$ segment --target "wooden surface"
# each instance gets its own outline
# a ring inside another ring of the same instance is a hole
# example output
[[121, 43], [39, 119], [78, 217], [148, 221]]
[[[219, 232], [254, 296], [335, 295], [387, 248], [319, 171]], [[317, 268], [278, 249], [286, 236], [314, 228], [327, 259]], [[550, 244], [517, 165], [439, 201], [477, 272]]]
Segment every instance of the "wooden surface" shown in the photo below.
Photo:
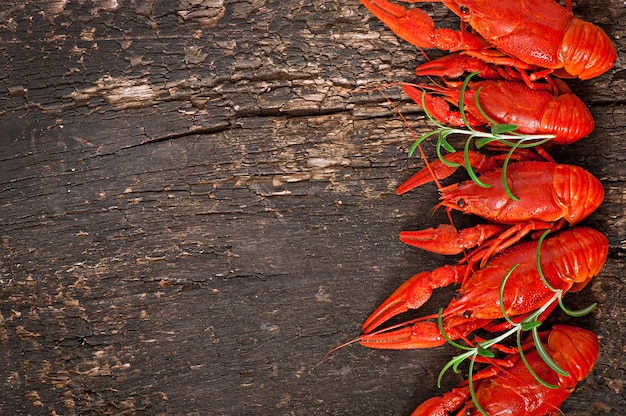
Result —
[[[288, 1], [154, 0], [4, 1], [0, 4], [0, 121], [1, 129], [0, 206], [0, 414], [59, 414], [344, 415], [349, 414], [404, 415], [427, 398], [442, 392], [435, 387], [438, 370], [457, 351], [448, 346], [424, 351], [386, 352], [350, 345], [320, 363], [327, 350], [359, 335], [360, 324], [391, 291], [413, 273], [445, 264], [448, 259], [411, 249], [398, 241], [398, 231], [434, 225], [445, 220], [444, 212], [428, 215], [438, 196], [433, 185], [399, 198], [393, 190], [423, 163], [406, 157], [412, 138], [395, 111], [380, 94], [361, 92], [393, 82], [413, 80], [412, 71], [423, 59], [416, 49], [399, 40], [356, 1]], [[601, 354], [594, 371], [562, 408], [567, 415], [623, 414], [626, 410], [624, 347], [626, 339], [625, 257], [626, 251], [624, 132], [626, 127], [624, 50], [626, 13], [622, 1], [581, 0], [574, 3], [575, 13], [602, 26], [615, 42], [620, 56], [615, 68], [600, 78], [572, 85], [596, 117], [596, 129], [586, 140], [553, 152], [558, 161], [579, 164], [599, 176], [606, 189], [606, 202], [586, 223], [607, 234], [611, 250], [604, 270], [581, 295], [568, 297], [570, 306], [600, 303], [593, 315], [574, 322], [601, 335]], [[395, 87], [385, 90], [418, 132], [429, 129], [422, 115]], [[440, 6], [425, 5], [440, 25], [454, 26], [455, 17]], [[451, 288], [438, 291], [424, 311], [431, 312], [450, 300]], [[461, 379], [450, 373], [444, 380], [446, 391]], [[556, 314], [554, 321], [572, 322]]]

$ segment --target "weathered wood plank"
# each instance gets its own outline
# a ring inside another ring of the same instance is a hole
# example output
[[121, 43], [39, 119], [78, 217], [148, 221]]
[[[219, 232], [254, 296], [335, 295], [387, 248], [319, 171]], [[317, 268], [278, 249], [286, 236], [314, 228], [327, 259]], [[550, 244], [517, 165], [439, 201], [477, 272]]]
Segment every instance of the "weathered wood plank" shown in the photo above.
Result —
[[[0, 92], [0, 118], [2, 125], [0, 216], [2, 251], [0, 259], [0, 377], [2, 414], [356, 414], [406, 414], [423, 400], [437, 393], [435, 376], [454, 351], [449, 347], [417, 352], [379, 352], [351, 345], [320, 364], [325, 351], [358, 335], [360, 322], [409, 275], [444, 264], [446, 259], [412, 250], [396, 240], [399, 230], [433, 225], [445, 219], [443, 213], [427, 216], [438, 197], [433, 186], [400, 198], [393, 190], [422, 163], [405, 157], [412, 137], [382, 95], [358, 90], [412, 79], [412, 69], [423, 60], [415, 49], [399, 41], [357, 2], [292, 2], [152, 1], [116, 2], [96, 0], [89, 2], [4, 1], [0, 8]], [[571, 306], [585, 305], [591, 297], [601, 305], [593, 315], [577, 322], [604, 337], [598, 367], [562, 408], [569, 415], [619, 414], [625, 410], [623, 361], [625, 220], [624, 69], [620, 60], [615, 69], [601, 78], [572, 86], [590, 106], [599, 126], [588, 139], [554, 153], [560, 161], [580, 164], [600, 177], [607, 190], [606, 202], [586, 223], [604, 232], [610, 240], [610, 258], [600, 277], [580, 295], [571, 297]], [[625, 11], [621, 3], [586, 0], [575, 3], [576, 12], [602, 25], [623, 52]], [[387, 90], [418, 132], [427, 128], [422, 114], [394, 89]], [[430, 313], [451, 298], [451, 290], [442, 290], [426, 308]], [[443, 25], [453, 24], [454, 16], [435, 6], [435, 19]], [[448, 375], [446, 389], [458, 382], [457, 376]]]

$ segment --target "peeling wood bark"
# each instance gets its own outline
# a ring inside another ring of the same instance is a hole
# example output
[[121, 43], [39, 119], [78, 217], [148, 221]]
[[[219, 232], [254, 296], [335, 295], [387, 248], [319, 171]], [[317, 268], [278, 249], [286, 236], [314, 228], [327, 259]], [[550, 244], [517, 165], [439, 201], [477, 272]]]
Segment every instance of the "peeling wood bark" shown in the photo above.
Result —
[[[2, 414], [359, 414], [407, 414], [422, 401], [441, 392], [434, 386], [438, 371], [455, 351], [449, 347], [413, 352], [373, 351], [352, 345], [319, 364], [325, 351], [358, 335], [360, 322], [403, 280], [414, 273], [444, 264], [447, 259], [412, 250], [396, 240], [399, 230], [430, 226], [445, 220], [443, 213], [428, 216], [438, 197], [433, 186], [400, 198], [394, 188], [422, 164], [405, 156], [412, 137], [382, 95], [361, 91], [394, 82], [412, 80], [412, 71], [423, 59], [415, 49], [400, 41], [355, 1], [295, 2], [273, 1], [224, 2], [219, 0], [57, 1], [4, 1], [0, 7], [0, 116], [2, 128], [0, 214], [0, 373]], [[623, 345], [626, 339], [624, 287], [626, 151], [622, 135], [626, 126], [624, 58], [626, 9], [618, 1], [580, 0], [574, 12], [602, 26], [613, 39], [621, 56], [614, 70], [600, 78], [572, 85], [595, 115], [597, 127], [589, 138], [554, 153], [559, 161], [581, 165], [600, 177], [607, 190], [606, 202], [586, 223], [608, 235], [611, 254], [603, 272], [582, 294], [569, 297], [568, 306], [584, 306], [592, 298], [600, 304], [594, 315], [575, 322], [601, 335], [601, 356], [594, 371], [562, 408], [570, 416], [625, 413]], [[423, 115], [392, 87], [386, 91], [417, 132], [427, 130]], [[438, 5], [431, 7], [438, 25], [454, 26], [454, 16]], [[425, 312], [431, 312], [451, 298], [451, 289], [437, 292]], [[457, 376], [447, 375], [445, 389], [457, 384]]]

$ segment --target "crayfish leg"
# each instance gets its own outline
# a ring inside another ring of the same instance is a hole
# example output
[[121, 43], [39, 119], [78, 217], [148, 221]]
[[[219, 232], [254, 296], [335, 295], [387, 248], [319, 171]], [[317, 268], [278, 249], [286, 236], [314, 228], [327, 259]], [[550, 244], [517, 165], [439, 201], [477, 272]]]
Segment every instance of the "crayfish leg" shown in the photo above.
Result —
[[513, 225], [507, 230], [503, 232], [487, 245], [472, 252], [462, 260], [472, 264], [480, 263], [480, 268], [484, 268], [488, 260], [496, 254], [503, 251], [518, 242], [532, 231], [552, 229], [555, 224], [539, 221], [530, 221], [525, 223]]

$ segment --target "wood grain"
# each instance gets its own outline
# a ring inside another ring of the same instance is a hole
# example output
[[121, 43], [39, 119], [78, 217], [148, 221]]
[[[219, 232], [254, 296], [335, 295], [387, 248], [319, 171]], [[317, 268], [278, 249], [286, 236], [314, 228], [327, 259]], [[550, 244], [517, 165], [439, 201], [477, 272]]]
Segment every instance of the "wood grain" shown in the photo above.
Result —
[[[407, 414], [422, 401], [441, 392], [435, 386], [438, 370], [456, 352], [451, 347], [405, 352], [372, 351], [353, 344], [320, 363], [327, 350], [359, 335], [359, 325], [392, 290], [413, 273], [439, 266], [450, 260], [405, 247], [397, 238], [400, 230], [434, 225], [446, 219], [442, 212], [429, 216], [438, 196], [431, 186], [399, 198], [394, 188], [423, 164], [406, 156], [412, 138], [396, 111], [379, 92], [365, 92], [393, 82], [413, 80], [412, 71], [424, 59], [417, 49], [399, 40], [355, 0], [318, 2], [191, 0], [7, 1], [0, 4], [0, 121], [2, 125], [0, 215], [2, 245], [0, 261], [0, 414], [193, 414], [212, 415]], [[601, 355], [594, 371], [562, 408], [569, 416], [620, 414], [626, 410], [624, 351], [626, 332], [624, 277], [626, 247], [624, 133], [626, 125], [624, 56], [626, 11], [618, 1], [582, 0], [574, 3], [575, 13], [602, 26], [615, 42], [621, 57], [612, 71], [594, 80], [571, 84], [596, 116], [597, 128], [587, 139], [553, 153], [559, 161], [581, 165], [599, 177], [607, 191], [605, 203], [586, 223], [607, 234], [611, 250], [605, 269], [584, 292], [567, 300], [572, 307], [596, 300], [600, 305], [593, 315], [575, 322], [601, 335]], [[418, 133], [429, 128], [422, 115], [395, 86], [384, 90]], [[440, 26], [453, 26], [456, 18], [440, 5], [426, 6]], [[431, 312], [451, 298], [451, 288], [438, 291], [423, 311]], [[444, 388], [455, 386], [461, 376], [447, 375]]]

